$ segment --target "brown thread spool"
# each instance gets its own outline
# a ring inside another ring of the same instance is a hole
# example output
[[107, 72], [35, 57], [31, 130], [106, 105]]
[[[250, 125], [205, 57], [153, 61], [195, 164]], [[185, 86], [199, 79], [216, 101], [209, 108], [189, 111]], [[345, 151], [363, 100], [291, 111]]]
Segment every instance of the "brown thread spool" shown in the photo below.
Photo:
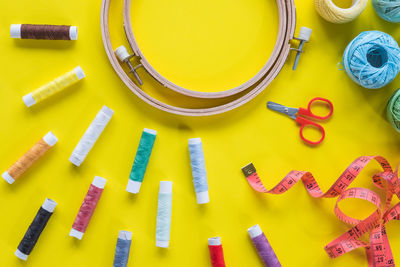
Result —
[[53, 146], [57, 143], [58, 139], [52, 132], [49, 132], [41, 139], [31, 148], [6, 171], [2, 175], [3, 179], [7, 181], [10, 185], [18, 178], [34, 163], [42, 156]]
[[25, 39], [32, 39], [53, 40], [77, 40], [78, 34], [76, 26], [54, 25], [48, 25], [26, 24], [12, 24], [10, 28], [10, 34], [12, 38]]

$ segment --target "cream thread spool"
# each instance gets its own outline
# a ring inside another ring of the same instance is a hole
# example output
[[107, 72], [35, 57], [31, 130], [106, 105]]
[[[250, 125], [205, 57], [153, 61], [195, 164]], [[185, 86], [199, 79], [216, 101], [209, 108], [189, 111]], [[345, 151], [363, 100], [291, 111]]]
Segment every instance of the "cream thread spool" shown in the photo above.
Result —
[[316, 10], [319, 14], [322, 17], [329, 22], [338, 24], [347, 23], [357, 18], [365, 9], [369, 0], [352, 0], [352, 6], [349, 8], [341, 8], [334, 4], [332, 0], [314, 0]]
[[70, 162], [79, 167], [84, 160], [107, 125], [111, 118], [114, 112], [109, 108], [107, 106], [103, 106], [101, 110], [97, 114], [95, 118], [91, 124], [82, 137], [72, 153], [70, 157]]
[[17, 179], [27, 170], [42, 156], [53, 146], [57, 143], [58, 139], [52, 132], [49, 132], [32, 147], [6, 171], [2, 175], [3, 179], [7, 181], [10, 184], [14, 183], [16, 179]]
[[61, 91], [66, 88], [76, 83], [85, 77], [85, 75], [81, 67], [79, 66], [59, 77], [28, 94], [23, 97], [23, 101], [27, 107], [29, 107], [50, 97]]

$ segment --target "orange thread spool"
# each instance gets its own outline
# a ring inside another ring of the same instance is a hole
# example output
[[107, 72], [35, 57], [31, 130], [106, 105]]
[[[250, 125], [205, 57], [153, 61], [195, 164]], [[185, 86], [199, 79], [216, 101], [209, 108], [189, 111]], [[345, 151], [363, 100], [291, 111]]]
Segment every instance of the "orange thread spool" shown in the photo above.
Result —
[[23, 174], [27, 170], [55, 144], [56, 144], [58, 140], [56, 136], [51, 132], [49, 132], [42, 138], [32, 147], [20, 158], [6, 171], [2, 175], [3, 179], [7, 181], [10, 185]]

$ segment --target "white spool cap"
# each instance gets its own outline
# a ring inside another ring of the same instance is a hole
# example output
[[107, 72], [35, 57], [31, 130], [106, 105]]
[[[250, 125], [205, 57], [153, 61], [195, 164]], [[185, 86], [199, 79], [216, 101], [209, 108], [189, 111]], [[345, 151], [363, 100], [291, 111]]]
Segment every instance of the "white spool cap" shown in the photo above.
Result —
[[81, 240], [84, 234], [84, 233], [81, 232], [72, 228], [70, 232], [69, 236], [74, 237], [80, 240]]
[[170, 181], [160, 181], [160, 184], [159, 193], [163, 194], [167, 194], [172, 193], [172, 182]]
[[115, 50], [116, 57], [117, 56], [120, 61], [123, 61], [130, 56], [126, 48], [123, 45], [119, 47]]
[[208, 245], [213, 246], [217, 246], [221, 245], [221, 241], [220, 237], [212, 237], [214, 238], [209, 238], [208, 241]]
[[77, 40], [78, 36], [78, 31], [76, 26], [71, 26], [69, 31], [70, 39], [73, 40]]
[[124, 240], [132, 240], [132, 232], [128, 231], [121, 231], [123, 230], [119, 231], [119, 233], [118, 238]]
[[47, 133], [43, 138], [43, 139], [48, 145], [53, 146], [58, 142], [58, 140], [56, 136], [55, 136], [51, 131]]
[[21, 37], [21, 24], [11, 24], [10, 31], [11, 38], [16, 38], [20, 39]]
[[97, 176], [96, 175], [92, 183], [92, 185], [93, 185], [101, 189], [104, 189], [105, 185], [107, 181], [107, 180], [101, 177]]
[[157, 135], [157, 131], [155, 130], [150, 129], [146, 128], [145, 127], [143, 131], [153, 135]]
[[43, 202], [42, 208], [46, 210], [51, 213], [53, 213], [54, 210], [57, 205], [58, 204], [54, 201], [48, 198], [47, 197], [44, 203]]
[[205, 204], [210, 202], [209, 198], [209, 194], [208, 191], [204, 191], [206, 192], [202, 192], [196, 193], [197, 203], [200, 204]]
[[24, 96], [23, 97], [23, 101], [27, 107], [29, 107], [35, 104], [36, 102], [33, 97], [32, 93], [30, 93]]
[[23, 253], [18, 249], [17, 249], [15, 253], [15, 256], [22, 260], [26, 261], [28, 257], [29, 256]]
[[85, 76], [85, 74], [80, 66], [76, 66], [78, 67], [74, 68], [74, 70], [79, 80], [83, 79]]
[[305, 27], [301, 27], [300, 29], [299, 36], [298, 38], [303, 40], [307, 42], [308, 42], [312, 33], [312, 29]]
[[201, 138], [193, 138], [189, 139], [189, 145], [197, 144], [201, 144]]
[[159, 247], [164, 248], [168, 248], [169, 246], [169, 241], [160, 241], [156, 240], [156, 246]]
[[139, 193], [140, 188], [142, 183], [137, 181], [134, 181], [130, 179], [129, 178], [128, 183], [126, 190], [127, 192], [135, 194]]
[[112, 117], [112, 116], [114, 113], [114, 111], [106, 106], [104, 105], [101, 110], [103, 112], [107, 115], [107, 116]]
[[248, 232], [251, 238], [254, 238], [261, 235], [263, 233], [259, 225], [257, 224], [253, 226], [248, 229]]
[[15, 179], [11, 177], [7, 171], [5, 171], [2, 175], [3, 179], [6, 181], [10, 184], [14, 183], [15, 181]]
[[75, 165], [75, 166], [79, 167], [81, 165], [82, 161], [82, 160], [74, 156], [74, 153], [69, 159], [69, 161]]

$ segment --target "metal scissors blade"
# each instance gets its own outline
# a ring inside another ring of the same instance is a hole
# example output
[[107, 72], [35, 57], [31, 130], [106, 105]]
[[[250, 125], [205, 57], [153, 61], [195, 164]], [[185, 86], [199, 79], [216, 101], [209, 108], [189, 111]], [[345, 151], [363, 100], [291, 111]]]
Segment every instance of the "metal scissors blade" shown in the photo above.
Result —
[[297, 108], [292, 108], [273, 102], [269, 101], [267, 104], [267, 108], [279, 112], [288, 116], [295, 120], [296, 120], [296, 114], [298, 113], [299, 109]]

